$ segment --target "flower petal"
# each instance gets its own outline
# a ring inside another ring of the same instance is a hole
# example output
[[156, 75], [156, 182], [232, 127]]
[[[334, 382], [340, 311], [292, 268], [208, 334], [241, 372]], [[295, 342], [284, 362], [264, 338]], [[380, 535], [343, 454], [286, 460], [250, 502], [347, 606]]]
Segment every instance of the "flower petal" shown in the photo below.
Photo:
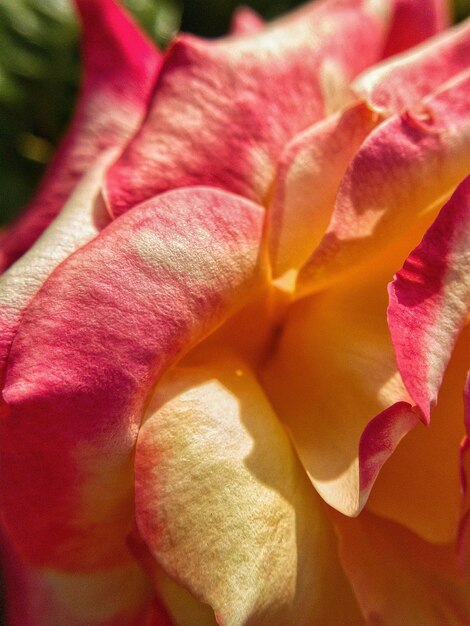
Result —
[[247, 35], [256, 33], [263, 29], [265, 25], [264, 21], [258, 13], [248, 6], [239, 6], [233, 14], [230, 29], [231, 34], [238, 35]]
[[431, 409], [435, 405], [443, 376], [459, 334], [463, 327], [470, 308], [470, 258], [468, 252], [470, 245], [470, 176], [457, 189], [451, 199], [442, 210], [420, 244], [410, 255], [390, 286], [390, 305], [388, 311], [389, 324], [399, 369], [405, 384], [414, 402], [421, 410], [426, 421], [429, 421]]
[[444, 83], [468, 68], [468, 59], [470, 52], [470, 20], [429, 40], [408, 52], [376, 66], [362, 74], [354, 81], [352, 87], [355, 94], [375, 110], [386, 115], [400, 113], [405, 109], [415, 106], [426, 96], [430, 95]]
[[285, 149], [280, 159], [269, 214], [269, 245], [274, 277], [278, 277], [292, 269], [298, 269], [309, 257], [320, 241], [327, 227], [333, 211], [336, 194], [347, 167], [362, 143], [370, 132], [379, 122], [379, 116], [362, 103], [333, 115], [314, 125], [294, 138]]
[[[78, 573], [34, 567], [24, 562], [13, 552], [10, 546], [2, 551], [2, 562], [5, 585], [5, 610], [8, 626], [50, 626], [62, 624], [68, 626], [143, 626], [146, 622], [136, 620], [147, 611], [146, 606], [151, 603], [152, 591], [149, 582], [137, 564], [129, 564], [123, 567], [101, 571], [86, 573]], [[153, 626], [163, 626], [163, 622], [153, 622]], [[8, 539], [3, 547], [8, 546]]]
[[290, 431], [295, 447], [316, 489], [329, 504], [347, 515], [356, 516], [364, 505], [381, 466], [392, 453], [402, 437], [419, 422], [418, 416], [411, 408], [411, 402], [398, 372], [386, 320], [387, 298], [387, 284], [399, 259], [405, 256], [411, 242], [420, 237], [421, 229], [405, 238], [392, 256], [383, 255], [381, 263], [369, 268], [368, 273], [358, 272], [347, 281], [295, 303], [291, 309], [277, 346], [263, 368], [262, 379], [277, 413]]
[[384, 249], [415, 225], [420, 216], [440, 206], [470, 170], [470, 116], [468, 110], [468, 95], [470, 87], [470, 72], [466, 71], [445, 85], [442, 90], [423, 100], [421, 110], [411, 110], [387, 120], [370, 134], [349, 166], [339, 189], [331, 222], [322, 241], [302, 269], [298, 279], [299, 293], [305, 293], [320, 289], [351, 269], [367, 264], [384, 253]]
[[369, 498], [367, 508], [377, 514], [402, 524], [430, 542], [456, 542], [461, 498], [459, 474], [459, 447], [465, 432], [462, 393], [468, 371], [470, 346], [470, 327], [467, 326], [458, 341], [446, 370], [437, 406], [433, 409], [430, 427], [419, 426], [409, 433], [382, 469]]
[[449, 9], [449, 3], [445, 0], [428, 0], [424, 2], [420, 0], [393, 0], [394, 14], [384, 52], [384, 57], [394, 55], [414, 46], [448, 27], [450, 22]]
[[459, 576], [453, 545], [437, 545], [426, 542], [398, 524], [388, 521], [364, 511], [358, 519], [349, 519], [335, 514], [336, 524], [339, 532], [342, 561], [368, 624], [379, 624], [383, 626], [415, 626], [419, 625], [434, 626], [467, 626], [470, 613], [470, 583]]
[[149, 98], [161, 64], [161, 55], [139, 30], [120, 6], [113, 0], [76, 0], [83, 24], [83, 40], [84, 80], [73, 121], [58, 150], [37, 193], [18, 222], [3, 234], [0, 240], [0, 273], [26, 251], [58, 213], [79, 180], [102, 152], [110, 148], [122, 148], [141, 122], [146, 112]]
[[136, 451], [136, 506], [138, 527], [152, 554], [169, 575], [214, 609], [218, 624], [232, 626], [290, 623], [297, 626], [355, 624], [361, 621], [344, 577], [338, 566], [335, 542], [322, 507], [294, 454], [286, 436], [253, 374], [239, 360], [220, 358], [208, 365], [191, 368], [175, 368], [160, 384], [150, 405], [138, 439]]
[[263, 29], [259, 34], [209, 42], [186, 36], [178, 39], [168, 52], [149, 114], [144, 124], [116, 164], [110, 169], [106, 187], [106, 196], [113, 214], [117, 216], [138, 202], [168, 189], [197, 184], [205, 184], [224, 188], [260, 202], [264, 200], [274, 174], [275, 163], [282, 148], [297, 133], [330, 112], [332, 93], [335, 105], [349, 98], [348, 84], [353, 77], [380, 57], [386, 24], [373, 13], [367, 0], [347, 0], [312, 3]]
[[12, 341], [20, 323], [23, 312], [49, 275], [59, 264], [77, 249], [95, 237], [103, 226], [111, 222], [100, 194], [104, 173], [116, 154], [116, 150], [109, 150], [98, 157], [90, 170], [78, 184], [58, 216], [49, 226], [30, 249], [0, 277], [0, 380], [3, 380], [4, 371]]
[[126, 562], [130, 557], [124, 542], [132, 514], [132, 451], [147, 395], [167, 366], [244, 304], [265, 281], [260, 256], [264, 212], [261, 207], [225, 192], [200, 187], [171, 192], [140, 206], [107, 227], [97, 238], [75, 253], [55, 270], [27, 309], [10, 352], [4, 396], [8, 409], [0, 422], [1, 507], [8, 533], [23, 554], [36, 564], [85, 570]]

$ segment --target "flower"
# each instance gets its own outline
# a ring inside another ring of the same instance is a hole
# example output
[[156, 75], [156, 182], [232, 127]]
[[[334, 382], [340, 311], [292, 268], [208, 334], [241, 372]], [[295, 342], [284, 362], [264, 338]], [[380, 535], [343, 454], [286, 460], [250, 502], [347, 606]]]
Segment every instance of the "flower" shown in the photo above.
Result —
[[466, 377], [469, 303], [470, 115], [468, 110], [470, 23], [446, 30], [446, 6], [438, 0], [322, 0], [266, 26], [249, 10], [238, 11], [229, 37], [211, 42], [180, 35], [163, 56], [143, 36], [114, 0], [76, 0], [84, 28], [85, 79], [75, 118], [28, 212], [0, 240], [4, 272], [0, 282], [2, 399], [0, 429], [0, 484], [2, 548], [8, 624], [21, 626], [264, 625], [280, 626], [469, 624], [470, 599], [467, 563], [470, 510], [468, 439], [459, 447], [469, 423], [460, 400]]

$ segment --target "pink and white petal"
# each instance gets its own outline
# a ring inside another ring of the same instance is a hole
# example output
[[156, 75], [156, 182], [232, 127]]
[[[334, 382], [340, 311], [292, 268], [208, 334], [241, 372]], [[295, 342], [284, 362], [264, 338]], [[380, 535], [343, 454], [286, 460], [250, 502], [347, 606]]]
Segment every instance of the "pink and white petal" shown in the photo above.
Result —
[[257, 33], [265, 27], [265, 23], [262, 17], [258, 13], [248, 6], [238, 6], [233, 14], [229, 32], [234, 35], [248, 35]]
[[132, 452], [147, 396], [164, 370], [184, 352], [208, 334], [256, 294], [265, 282], [261, 246], [264, 213], [261, 207], [229, 193], [200, 187], [171, 192], [139, 206], [103, 230], [98, 237], [65, 260], [50, 276], [23, 315], [9, 357], [4, 396], [7, 407], [0, 423], [1, 502], [7, 532], [19, 551], [37, 565], [88, 571], [129, 561], [130, 555], [124, 541], [133, 515]]
[[341, 558], [347, 575], [353, 587], [366, 620], [368, 624], [384, 626], [415, 626], [419, 625], [434, 626], [467, 626], [470, 613], [470, 581], [461, 577], [458, 570], [454, 546], [450, 544], [433, 544], [425, 541], [400, 525], [364, 511], [358, 519], [349, 519], [339, 515], [334, 516], [339, 535]]
[[281, 276], [287, 271], [299, 269], [312, 253], [321, 240], [331, 218], [337, 191], [349, 163], [367, 136], [380, 121], [380, 116], [361, 103], [322, 120], [294, 138], [284, 150], [279, 161], [268, 219], [268, 239], [274, 278]]
[[[147, 606], [152, 600], [152, 591], [149, 580], [137, 563], [131, 563], [123, 567], [101, 571], [85, 573], [78, 573], [35, 567], [25, 562], [10, 548], [4, 544], [2, 551], [2, 561], [4, 588], [5, 612], [7, 626], [54, 626], [58, 625], [77, 626], [143, 626], [144, 621], [135, 621], [148, 610]], [[154, 622], [151, 626], [163, 626], [164, 622]]]
[[470, 52], [470, 20], [469, 20], [427, 41], [408, 52], [380, 64], [368, 70], [355, 79], [352, 86], [354, 93], [372, 108], [386, 116], [402, 112], [404, 109], [416, 106], [422, 99], [437, 90], [441, 85], [468, 68], [468, 59]]
[[388, 312], [389, 326], [401, 376], [414, 402], [421, 410], [426, 421], [430, 420], [430, 413], [437, 400], [438, 393], [445, 371], [458, 337], [467, 319], [470, 307], [470, 260], [468, 252], [470, 244], [470, 176], [459, 186], [448, 203], [443, 208], [417, 248], [413, 250], [389, 287], [390, 301]]
[[393, 257], [371, 270], [367, 276], [357, 275], [348, 282], [297, 302], [291, 309], [277, 347], [262, 371], [262, 379], [275, 410], [290, 432], [297, 452], [314, 486], [327, 503], [346, 515], [354, 516], [361, 512], [380, 469], [402, 439], [419, 421], [398, 373], [386, 321], [387, 293], [386, 288]]
[[384, 51], [384, 57], [391, 56], [413, 47], [432, 36], [447, 28], [450, 24], [449, 3], [445, 0], [399, 0], [393, 0], [393, 18]]
[[23, 312], [47, 278], [58, 265], [71, 254], [94, 238], [110, 220], [100, 192], [103, 181], [104, 173], [116, 154], [116, 150], [109, 150], [97, 157], [93, 165], [77, 186], [59, 214], [43, 233], [32, 247], [12, 266], [0, 278], [0, 379], [2, 381], [12, 341], [20, 323]]
[[362, 266], [369, 266], [392, 245], [417, 223], [420, 218], [441, 206], [470, 170], [470, 116], [468, 112], [468, 95], [470, 87], [470, 72], [466, 71], [453, 79], [439, 91], [422, 101], [421, 109], [411, 110], [387, 120], [371, 132], [348, 167], [339, 189], [332, 218], [324, 237], [318, 247], [303, 267], [297, 279], [300, 294], [318, 290], [350, 271]]
[[301, 626], [362, 623], [356, 605], [338, 563], [335, 540], [320, 499], [316, 496], [255, 376], [239, 360], [220, 357], [200, 368], [177, 367], [162, 380], [148, 409], [136, 446], [136, 513], [139, 532], [157, 561], [171, 577], [213, 608], [219, 625], [224, 626], [291, 624]]
[[0, 273], [28, 249], [59, 212], [78, 182], [100, 154], [111, 148], [122, 148], [140, 124], [147, 110], [154, 83], [161, 65], [161, 55], [138, 29], [118, 3], [113, 0], [75, 0], [80, 13], [83, 27], [83, 45], [84, 79], [76, 110], [71, 125], [58, 150], [37, 193], [15, 225], [5, 232], [0, 239]]
[[351, 98], [348, 87], [353, 77], [379, 59], [385, 35], [386, 21], [376, 15], [371, 4], [365, 0], [326, 1], [308, 4], [292, 14], [274, 22], [257, 34], [206, 42], [190, 35], [179, 38], [168, 51], [149, 113], [142, 127], [109, 173], [106, 188], [106, 195], [112, 214], [119, 215], [138, 202], [168, 189], [200, 184], [220, 187], [260, 202], [264, 201], [274, 175], [275, 164], [282, 149], [292, 137]]

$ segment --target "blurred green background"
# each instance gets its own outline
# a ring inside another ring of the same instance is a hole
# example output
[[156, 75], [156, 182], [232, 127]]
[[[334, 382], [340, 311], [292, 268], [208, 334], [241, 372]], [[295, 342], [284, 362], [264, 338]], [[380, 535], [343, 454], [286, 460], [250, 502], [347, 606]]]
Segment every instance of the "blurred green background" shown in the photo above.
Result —
[[[31, 195], [69, 119], [77, 90], [79, 71], [78, 32], [69, 0], [1, 0], [0, 7], [0, 224], [8, 223], [15, 216]], [[233, 10], [240, 3], [236, 0], [122, 0], [153, 39], [164, 46], [178, 29], [211, 37], [223, 34], [227, 30]], [[299, 4], [300, 0], [252, 0], [246, 3], [269, 19]], [[462, 19], [470, 14], [470, 0], [457, 0], [455, 4], [456, 19]]]

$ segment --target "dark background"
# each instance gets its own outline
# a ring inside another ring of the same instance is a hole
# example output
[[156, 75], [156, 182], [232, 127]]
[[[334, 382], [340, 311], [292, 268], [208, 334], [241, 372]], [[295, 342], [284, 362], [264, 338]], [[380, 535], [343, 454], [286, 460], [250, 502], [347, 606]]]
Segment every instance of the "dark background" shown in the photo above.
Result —
[[[1, 0], [0, 5], [0, 225], [8, 222], [15, 216], [31, 195], [70, 117], [77, 89], [79, 72], [78, 29], [68, 0]], [[164, 47], [174, 33], [179, 29], [210, 37], [221, 35], [227, 31], [232, 12], [239, 3], [235, 0], [122, 0], [153, 39]], [[254, 8], [266, 18], [272, 18], [300, 4], [299, 0], [252, 0], [244, 3]], [[462, 19], [470, 13], [470, 0], [457, 0], [455, 9], [456, 19]]]

